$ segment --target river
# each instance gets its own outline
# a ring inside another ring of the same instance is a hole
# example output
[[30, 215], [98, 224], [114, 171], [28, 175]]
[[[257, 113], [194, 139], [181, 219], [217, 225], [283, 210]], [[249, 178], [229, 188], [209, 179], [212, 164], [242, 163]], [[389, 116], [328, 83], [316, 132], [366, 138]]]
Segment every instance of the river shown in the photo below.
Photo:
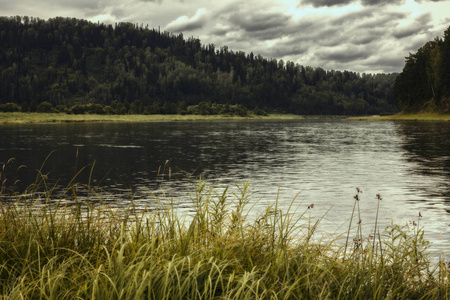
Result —
[[[340, 234], [346, 232], [353, 206], [357, 186], [363, 191], [360, 195], [361, 218], [368, 236], [375, 220], [377, 202], [376, 193], [381, 195], [379, 220], [381, 229], [392, 222], [402, 225], [418, 221], [419, 211], [422, 216], [420, 223], [435, 250], [446, 250], [450, 244], [450, 122], [352, 122], [341, 120], [278, 120], [268, 121], [105, 123], [14, 124], [0, 125], [0, 163], [15, 158], [7, 167], [10, 184], [18, 178], [24, 186], [33, 181], [45, 158], [49, 156], [42, 170], [50, 178], [67, 183], [81, 167], [87, 167], [77, 179], [86, 183], [93, 163], [93, 184], [100, 186], [113, 195], [103, 196], [110, 205], [123, 206], [129, 203], [131, 196], [142, 205], [152, 205], [156, 197], [173, 198], [176, 209], [188, 209], [199, 177], [221, 189], [230, 186], [230, 192], [237, 191], [236, 185], [249, 180], [252, 192], [252, 201], [258, 201], [254, 209], [258, 212], [277, 199], [281, 208], [286, 209], [294, 198], [300, 212], [312, 220], [323, 218], [318, 228], [325, 234]], [[306, 210], [307, 206], [314, 203], [314, 209]], [[28, 166], [16, 171], [20, 165]]]

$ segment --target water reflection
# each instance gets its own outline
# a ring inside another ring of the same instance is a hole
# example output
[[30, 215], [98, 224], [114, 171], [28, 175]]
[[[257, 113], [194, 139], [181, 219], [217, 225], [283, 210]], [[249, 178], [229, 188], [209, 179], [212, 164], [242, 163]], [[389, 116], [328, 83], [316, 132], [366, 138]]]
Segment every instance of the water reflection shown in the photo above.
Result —
[[[450, 205], [450, 125], [446, 122], [400, 122], [398, 125], [398, 132], [402, 137], [401, 147], [405, 150], [404, 155], [410, 166], [410, 172], [414, 174], [420, 174], [430, 179], [434, 183], [430, 185], [422, 182], [417, 182], [416, 187], [419, 192], [429, 196], [427, 201], [432, 202], [436, 199], [439, 201], [442, 200]], [[446, 212], [450, 212], [448, 208]]]
[[[255, 201], [261, 199], [255, 210], [261, 209], [278, 198], [281, 208], [287, 208], [296, 194], [300, 193], [294, 203], [304, 209], [313, 202], [315, 208], [307, 213], [313, 219], [324, 217], [320, 228], [327, 232], [345, 232], [351, 214], [356, 186], [363, 190], [361, 197], [362, 220], [368, 234], [374, 221], [377, 202], [375, 195], [380, 193], [383, 198], [380, 214], [380, 225], [387, 225], [392, 220], [396, 223], [405, 224], [418, 216], [421, 211], [429, 234], [444, 246], [448, 246], [448, 228], [450, 160], [450, 123], [398, 122], [347, 122], [340, 120], [297, 120], [290, 121], [216, 122], [125, 123], [37, 124], [0, 126], [0, 161], [4, 162], [11, 157], [17, 158], [10, 169], [13, 177], [21, 179], [24, 185], [33, 181], [40, 166], [50, 152], [54, 151], [44, 166], [43, 173], [50, 173], [51, 177], [66, 182], [84, 165], [88, 168], [78, 179], [87, 182], [90, 167], [95, 163], [93, 182], [114, 193], [108, 199], [118, 205], [126, 205], [132, 189], [135, 199], [146, 205], [155, 200], [152, 194], [173, 196], [177, 208], [184, 209], [188, 208], [191, 200], [186, 191], [195, 193], [195, 183], [200, 175], [221, 188], [251, 179]], [[15, 175], [13, 170], [22, 164], [29, 166]], [[164, 174], [158, 176], [158, 169], [166, 165]]]

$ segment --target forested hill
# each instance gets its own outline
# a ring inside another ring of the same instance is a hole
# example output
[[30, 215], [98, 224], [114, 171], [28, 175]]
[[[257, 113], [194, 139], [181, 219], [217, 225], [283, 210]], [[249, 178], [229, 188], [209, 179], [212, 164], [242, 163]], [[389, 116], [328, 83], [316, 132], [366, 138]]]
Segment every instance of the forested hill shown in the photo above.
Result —
[[428, 42], [415, 53], [409, 55], [406, 59], [405, 65], [402, 71], [395, 81], [395, 94], [400, 107], [407, 112], [436, 111], [446, 113], [450, 113], [450, 26], [445, 32], [443, 38], [437, 38], [433, 41]]
[[243, 52], [229, 50], [226, 46], [218, 49], [212, 44], [205, 45], [195, 38], [185, 39], [181, 33], [177, 35], [129, 23], [106, 25], [73, 18], [55, 18], [47, 20], [27, 17], [0, 17], [0, 103], [3, 108], [19, 108], [23, 111], [33, 111], [43, 103], [52, 109], [69, 111], [72, 106], [82, 107], [94, 103], [103, 113], [177, 113], [195, 105], [208, 109], [201, 113], [213, 113], [213, 103], [253, 109], [301, 114], [378, 114], [397, 110], [393, 89], [396, 74], [360, 74], [348, 71], [327, 71], [319, 67], [314, 68]]

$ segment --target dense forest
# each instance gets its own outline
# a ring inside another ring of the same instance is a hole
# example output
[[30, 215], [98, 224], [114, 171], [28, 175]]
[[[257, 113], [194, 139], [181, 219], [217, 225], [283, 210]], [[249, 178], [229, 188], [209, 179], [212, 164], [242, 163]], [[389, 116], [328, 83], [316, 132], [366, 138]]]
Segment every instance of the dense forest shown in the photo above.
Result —
[[150, 29], [142, 24], [122, 23], [108, 25], [71, 18], [56, 18], [44, 20], [37, 17], [0, 17], [0, 110], [43, 111], [65, 111], [69, 113], [113, 113], [117, 114], [136, 113], [199, 113], [206, 114], [234, 112], [244, 115], [249, 108], [259, 113], [272, 112], [303, 114], [334, 114], [339, 115], [388, 113], [398, 111], [394, 95], [394, 84], [397, 74], [363, 74], [347, 71], [327, 71], [319, 67], [311, 67], [232, 50], [225, 46], [218, 49], [212, 44], [205, 45], [195, 38], [184, 38], [182, 34], [173, 34], [155, 29]]
[[447, 113], [450, 112], [450, 26], [445, 32], [443, 38], [437, 38], [433, 41], [429, 41], [416, 52], [406, 57], [406, 61], [403, 70], [395, 80], [395, 96], [400, 107], [407, 112], [435, 111]]

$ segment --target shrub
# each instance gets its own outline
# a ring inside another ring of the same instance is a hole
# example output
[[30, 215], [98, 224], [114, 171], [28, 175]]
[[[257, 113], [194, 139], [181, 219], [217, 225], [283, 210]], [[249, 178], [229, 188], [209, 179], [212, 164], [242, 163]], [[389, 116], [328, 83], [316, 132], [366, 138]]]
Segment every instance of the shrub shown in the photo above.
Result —
[[243, 104], [239, 104], [235, 110], [235, 113], [240, 116], [242, 117], [247, 116], [248, 112], [244, 105]]
[[253, 111], [254, 114], [257, 115], [263, 116], [267, 116], [267, 113], [263, 110], [261, 109], [257, 106], [256, 106]]
[[86, 111], [86, 106], [82, 105], [75, 105], [71, 107], [70, 112], [73, 114], [84, 114]]
[[9, 102], [8, 103], [2, 104], [0, 104], [0, 111], [3, 112], [20, 112], [22, 110], [20, 106], [18, 104]]
[[49, 113], [53, 112], [53, 106], [50, 102], [46, 101], [42, 101], [37, 107], [36, 111], [40, 113]]
[[91, 103], [86, 105], [86, 112], [88, 112], [90, 114], [105, 114], [105, 113], [103, 105], [96, 103]]
[[149, 106], [148, 111], [149, 114], [160, 114], [161, 110], [159, 104], [157, 102], [153, 102], [152, 105]]

